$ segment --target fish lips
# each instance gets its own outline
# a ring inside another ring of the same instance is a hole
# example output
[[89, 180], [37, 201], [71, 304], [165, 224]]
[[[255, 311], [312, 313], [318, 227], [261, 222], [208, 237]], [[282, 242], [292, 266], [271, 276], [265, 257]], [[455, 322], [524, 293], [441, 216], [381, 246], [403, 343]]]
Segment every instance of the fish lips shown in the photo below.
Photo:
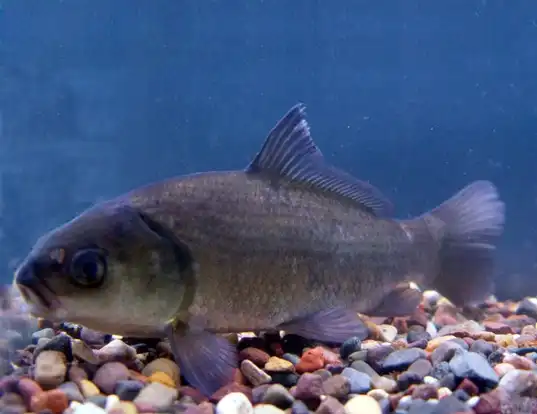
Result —
[[30, 307], [30, 312], [35, 315], [45, 315], [58, 310], [61, 306], [60, 302], [56, 294], [53, 290], [47, 283], [44, 278], [40, 276], [32, 262], [26, 262], [18, 268], [15, 274], [14, 282], [21, 294], [23, 299]]

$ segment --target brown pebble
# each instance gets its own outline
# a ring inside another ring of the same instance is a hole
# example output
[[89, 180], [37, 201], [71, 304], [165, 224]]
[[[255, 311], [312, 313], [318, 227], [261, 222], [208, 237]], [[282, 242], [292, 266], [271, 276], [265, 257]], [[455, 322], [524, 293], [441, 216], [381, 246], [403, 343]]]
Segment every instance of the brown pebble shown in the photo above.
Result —
[[268, 361], [270, 357], [270, 355], [264, 351], [260, 349], [252, 347], [247, 347], [239, 352], [239, 361], [242, 362], [242, 360], [247, 359], [249, 360], [262, 369]]
[[249, 386], [242, 385], [235, 383], [231, 383], [222, 387], [213, 394], [210, 398], [210, 402], [216, 403], [226, 395], [233, 392], [240, 392], [244, 394], [252, 402], [252, 390]]
[[514, 333], [513, 329], [508, 325], [500, 322], [487, 321], [483, 323], [483, 325], [487, 331], [492, 332], [496, 334], [510, 334]]
[[525, 370], [531, 370], [535, 368], [535, 363], [534, 363], [530, 360], [524, 357], [514, 354], [508, 354], [504, 356], [503, 362], [506, 363], [510, 364], [516, 368], [518, 369]]
[[305, 401], [310, 400], [318, 400], [323, 393], [323, 382], [322, 378], [318, 375], [310, 373], [305, 373], [301, 375], [292, 393], [295, 398], [300, 399]]
[[30, 409], [35, 412], [38, 412], [49, 409], [53, 414], [61, 414], [67, 409], [69, 405], [67, 396], [60, 390], [55, 389], [38, 394], [32, 397], [30, 404]]
[[349, 379], [341, 375], [335, 375], [330, 377], [323, 382], [322, 387], [325, 394], [333, 397], [339, 400], [343, 400], [349, 394], [350, 390], [350, 384]]
[[105, 393], [109, 394], [113, 393], [116, 385], [119, 381], [123, 380], [127, 380], [129, 377], [129, 371], [125, 365], [119, 362], [108, 362], [101, 366], [97, 371], [94, 376], [93, 381], [97, 387]]
[[23, 398], [26, 404], [29, 405], [33, 396], [42, 393], [43, 391], [40, 385], [36, 382], [28, 378], [21, 378], [18, 384], [18, 392]]
[[436, 399], [438, 395], [436, 386], [429, 384], [421, 384], [414, 387], [411, 395], [413, 399], [421, 399], [426, 401], [430, 399]]
[[69, 368], [67, 376], [69, 380], [73, 382], [78, 383], [82, 380], [84, 379], [88, 379], [88, 376], [86, 371], [82, 368], [78, 366], [74, 365], [73, 365]]
[[408, 327], [407, 322], [404, 318], [400, 317], [395, 317], [392, 322], [392, 325], [396, 328], [399, 333], [403, 334], [408, 332]]
[[50, 350], [47, 350], [40, 352], [35, 361], [34, 379], [45, 389], [51, 389], [56, 387], [62, 383], [65, 379], [67, 371], [66, 359], [65, 355], [61, 352]]
[[465, 391], [469, 396], [479, 395], [479, 389], [470, 379], [466, 378], [464, 378], [457, 388], [458, 389]]
[[314, 414], [342, 414], [346, 413], [345, 408], [337, 399], [331, 396], [327, 396], [322, 399], [320, 404]]

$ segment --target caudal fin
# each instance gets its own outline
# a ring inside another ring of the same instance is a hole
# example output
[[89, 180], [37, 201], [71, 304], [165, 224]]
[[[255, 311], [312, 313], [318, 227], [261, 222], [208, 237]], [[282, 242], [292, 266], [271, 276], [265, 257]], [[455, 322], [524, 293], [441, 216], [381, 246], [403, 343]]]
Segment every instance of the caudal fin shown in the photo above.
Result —
[[505, 218], [505, 205], [500, 199], [496, 187], [488, 181], [476, 181], [466, 187], [436, 208], [422, 217], [431, 225], [440, 225], [439, 234], [441, 238], [440, 251], [440, 270], [431, 287], [446, 297], [455, 304], [459, 306], [483, 300], [491, 294], [493, 289], [493, 259], [495, 248], [495, 240], [502, 234]]

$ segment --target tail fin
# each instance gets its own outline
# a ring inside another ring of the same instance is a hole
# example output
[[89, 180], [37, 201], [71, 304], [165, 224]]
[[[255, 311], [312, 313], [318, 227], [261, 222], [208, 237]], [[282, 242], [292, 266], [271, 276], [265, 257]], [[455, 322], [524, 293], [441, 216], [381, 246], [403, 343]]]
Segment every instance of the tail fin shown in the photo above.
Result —
[[491, 294], [493, 289], [493, 257], [495, 249], [495, 239], [502, 234], [505, 218], [505, 205], [500, 199], [497, 190], [493, 184], [487, 181], [476, 181], [466, 187], [436, 208], [422, 216], [425, 221], [431, 225], [440, 223], [441, 228], [440, 251], [440, 271], [431, 286], [455, 304], [460, 306], [482, 300]]

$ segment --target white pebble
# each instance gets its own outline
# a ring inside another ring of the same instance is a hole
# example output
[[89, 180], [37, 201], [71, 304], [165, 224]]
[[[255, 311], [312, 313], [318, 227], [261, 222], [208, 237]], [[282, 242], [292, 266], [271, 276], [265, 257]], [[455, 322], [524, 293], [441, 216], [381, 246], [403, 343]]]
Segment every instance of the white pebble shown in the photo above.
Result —
[[106, 414], [106, 411], [97, 405], [90, 402], [88, 402], [79, 405], [74, 409], [73, 414]]
[[431, 376], [425, 376], [423, 380], [423, 381], [425, 384], [434, 385], [438, 383], [439, 381], [439, 380]]
[[479, 403], [480, 397], [478, 396], [474, 396], [470, 398], [466, 403], [470, 408], [472, 408], [477, 405], [478, 401]]
[[384, 399], [389, 398], [389, 393], [382, 389], [374, 389], [367, 392], [367, 395], [372, 397], [376, 400], [379, 401]]
[[360, 414], [364, 413], [371, 414], [382, 414], [381, 408], [378, 402], [373, 398], [369, 396], [363, 395], [358, 395], [353, 397], [347, 401], [344, 407], [344, 412], [347, 414]]
[[436, 327], [432, 321], [428, 321], [426, 327], [426, 332], [433, 338], [437, 336], [438, 331]]
[[118, 396], [113, 394], [107, 396], [105, 404], [105, 410], [108, 411], [117, 404], [120, 400]]
[[438, 389], [438, 397], [439, 399], [443, 398], [452, 394], [452, 392], [449, 388], [445, 387], [442, 387]]
[[247, 397], [243, 393], [239, 392], [233, 392], [223, 397], [216, 405], [216, 414], [254, 414], [254, 409], [251, 403]]

